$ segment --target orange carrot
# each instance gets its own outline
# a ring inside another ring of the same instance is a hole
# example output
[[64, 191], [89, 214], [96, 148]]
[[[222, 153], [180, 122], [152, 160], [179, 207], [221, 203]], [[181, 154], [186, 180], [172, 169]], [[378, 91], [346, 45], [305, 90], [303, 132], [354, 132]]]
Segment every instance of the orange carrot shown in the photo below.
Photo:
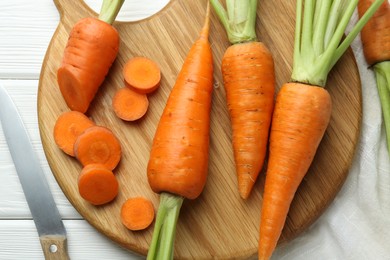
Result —
[[193, 44], [186, 58], [169, 97], [165, 108], [161, 117], [154, 137], [147, 169], [148, 181], [153, 191], [160, 194], [160, 202], [152, 240], [148, 254], [147, 259], [173, 259], [174, 234], [179, 213], [184, 198], [193, 199], [197, 198], [203, 190], [206, 182], [208, 171], [209, 136], [211, 101], [213, 85], [213, 63], [211, 47], [208, 40], [209, 30], [209, 18], [210, 8], [207, 4], [207, 13], [204, 25], [200, 33], [199, 39]]
[[142, 197], [134, 197], [126, 200], [121, 207], [121, 211], [120, 215], [122, 223], [130, 230], [134, 231], [143, 230], [150, 226], [154, 219], [155, 213], [154, 208], [152, 203], [149, 199]]
[[107, 169], [112, 170], [117, 166], [121, 158], [121, 147], [119, 141], [112, 131], [105, 127], [99, 126], [92, 126], [85, 130], [77, 139], [74, 146], [74, 152], [76, 157], [83, 166], [90, 164], [98, 163], [104, 165]]
[[84, 18], [78, 21], [71, 30], [67, 44], [65, 48], [61, 65], [57, 72], [57, 79], [61, 93], [67, 105], [70, 109], [85, 113], [107, 74], [118, 53], [119, 47], [119, 35], [117, 31], [111, 24], [115, 18], [124, 0], [109, 1], [105, 0], [102, 7], [100, 19], [90, 17]]
[[[222, 73], [232, 128], [232, 139], [239, 194], [243, 199], [247, 199], [263, 166], [267, 149], [269, 131], [274, 103], [275, 81], [274, 65], [272, 55], [264, 44], [256, 40], [255, 24], [256, 20], [257, 0], [240, 1], [233, 5], [227, 5], [226, 11], [219, 0], [211, 0], [213, 6], [226, 30], [232, 45], [226, 50], [222, 59]], [[233, 17], [227, 15], [234, 13]]]
[[[361, 34], [361, 38], [363, 45], [363, 49], [366, 60], [368, 64], [373, 70], [375, 74], [378, 91], [382, 108], [383, 119], [385, 127], [388, 151], [390, 152], [390, 5], [389, 1], [385, 1], [373, 16], [363, 28]], [[358, 6], [358, 13], [361, 18], [372, 3], [374, 0], [360, 0]]]
[[58, 147], [62, 150], [67, 154], [74, 157], [74, 144], [78, 136], [85, 130], [90, 127], [95, 125], [93, 121], [89, 119], [86, 115], [77, 111], [68, 111], [61, 114], [58, 118], [55, 124], [53, 132], [54, 140]]
[[140, 93], [148, 94], [154, 91], [159, 87], [161, 78], [161, 74], [160, 69], [156, 62], [148, 58], [144, 57], [134, 57], [129, 60], [125, 65], [123, 69], [123, 73], [125, 81], [129, 87], [135, 90]]
[[149, 102], [146, 94], [141, 94], [136, 92], [131, 89], [125, 87], [117, 90], [113, 98], [112, 103], [113, 108], [116, 115], [123, 120], [128, 121], [134, 121], [139, 119], [145, 115], [147, 111], [149, 106]]
[[[367, 23], [363, 28], [361, 32], [361, 36], [363, 47], [363, 51], [368, 64], [371, 65], [384, 61], [390, 61], [390, 3], [385, 0], [374, 15]], [[362, 17], [367, 10], [374, 1], [375, 0], [359, 0], [358, 9], [359, 16]]]
[[105, 204], [112, 201], [118, 194], [119, 186], [118, 182], [113, 172], [108, 169], [104, 165], [98, 164], [89, 164], [83, 168], [79, 176], [78, 181], [78, 187], [81, 197], [90, 203], [94, 205], [100, 205]]
[[258, 252], [258, 259], [263, 260], [270, 259], [280, 237], [290, 206], [298, 187], [308, 170], [311, 164], [329, 123], [331, 115], [331, 98], [325, 87], [328, 75], [330, 71], [383, 0], [378, 0], [372, 5], [364, 18], [359, 20], [348, 35], [343, 39], [344, 32], [357, 5], [357, 1], [347, 1], [344, 7], [342, 1], [312, 1], [303, 3], [303, 0], [297, 0], [296, 18], [294, 60], [291, 82], [284, 84], [278, 93], [273, 114], [270, 134], [269, 155], [261, 213]]

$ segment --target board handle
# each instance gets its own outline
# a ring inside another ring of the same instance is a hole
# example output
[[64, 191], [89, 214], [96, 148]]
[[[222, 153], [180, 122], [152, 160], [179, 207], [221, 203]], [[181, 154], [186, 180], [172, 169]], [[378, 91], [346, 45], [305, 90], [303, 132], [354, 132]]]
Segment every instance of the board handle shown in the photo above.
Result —
[[[61, 19], [70, 19], [73, 17], [78, 17], [78, 19], [88, 16], [90, 16], [97, 17], [98, 15], [95, 11], [88, 6], [83, 0], [71, 0], [73, 1], [65, 0], [53, 0], [60, 14]], [[73, 24], [76, 21], [72, 21]]]
[[45, 260], [68, 260], [70, 259], [68, 254], [67, 247], [67, 239], [65, 236], [57, 235], [46, 235], [40, 237], [40, 241], [43, 251], [45, 258]]

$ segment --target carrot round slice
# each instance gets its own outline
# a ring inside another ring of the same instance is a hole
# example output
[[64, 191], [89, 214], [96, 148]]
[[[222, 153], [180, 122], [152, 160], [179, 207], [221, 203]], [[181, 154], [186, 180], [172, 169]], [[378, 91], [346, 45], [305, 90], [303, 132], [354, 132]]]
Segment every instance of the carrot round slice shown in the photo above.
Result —
[[128, 85], [130, 87], [134, 88], [137, 92], [146, 94], [150, 93], [154, 91], [159, 87], [161, 78], [161, 74], [159, 66], [155, 62], [148, 58], [144, 57], [134, 57], [128, 61], [125, 65], [123, 69], [123, 73], [125, 81]]
[[149, 199], [142, 197], [134, 197], [126, 200], [122, 206], [121, 211], [121, 220], [124, 225], [130, 230], [136, 231], [145, 229], [150, 226], [154, 219], [155, 213], [154, 208], [152, 203]]
[[88, 128], [96, 124], [91, 120], [84, 114], [80, 112], [76, 111], [68, 111], [61, 114], [58, 118], [55, 124], [53, 131], [54, 140], [58, 147], [67, 154], [71, 156], [75, 156], [74, 151], [74, 145], [76, 140], [78, 136]]
[[75, 150], [74, 152], [76, 157], [83, 166], [90, 164], [98, 163], [104, 165], [107, 169], [112, 170], [116, 167], [119, 162], [121, 158], [121, 146], [119, 141], [112, 131], [105, 127], [101, 126], [92, 126], [84, 131], [77, 139], [74, 146]]
[[149, 106], [149, 102], [146, 94], [138, 93], [128, 88], [125, 87], [118, 90], [115, 94], [113, 98], [112, 103], [113, 108], [116, 115], [123, 120], [128, 121], [134, 121], [139, 119], [145, 115], [147, 111]]
[[119, 188], [118, 182], [113, 172], [108, 169], [103, 165], [99, 164], [91, 164], [84, 167], [81, 172], [79, 176], [78, 183], [78, 187], [81, 197], [90, 203], [94, 205], [100, 205], [105, 204], [113, 200], [117, 196]]

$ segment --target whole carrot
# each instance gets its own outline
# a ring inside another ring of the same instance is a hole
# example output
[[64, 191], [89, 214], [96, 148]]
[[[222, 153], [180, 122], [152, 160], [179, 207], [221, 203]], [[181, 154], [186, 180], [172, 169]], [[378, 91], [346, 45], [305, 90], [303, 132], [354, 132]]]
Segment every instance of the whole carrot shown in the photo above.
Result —
[[[390, 3], [386, 0], [363, 28], [361, 32], [361, 37], [363, 48], [365, 58], [368, 64], [374, 71], [381, 104], [386, 133], [388, 151], [390, 152]], [[373, 2], [373, 0], [360, 0], [358, 6], [358, 13], [360, 17], [363, 16], [366, 11]]]
[[229, 40], [232, 45], [226, 50], [222, 59], [221, 69], [226, 93], [226, 98], [231, 120], [232, 130], [232, 140], [238, 185], [239, 194], [244, 199], [248, 198], [255, 182], [263, 166], [267, 149], [269, 131], [274, 104], [275, 82], [274, 64], [272, 55], [266, 46], [257, 40], [255, 29], [257, 5], [258, 0], [226, 0], [227, 11], [221, 4], [219, 0], [210, 0], [228, 35]]
[[195, 199], [199, 196], [205, 185], [208, 172], [209, 137], [211, 101], [213, 85], [213, 64], [211, 47], [208, 40], [209, 30], [209, 17], [210, 9], [208, 4], [205, 23], [201, 31], [199, 39], [193, 44], [186, 58], [169, 97], [165, 108], [159, 122], [154, 138], [147, 170], [148, 181], [152, 190], [157, 193], [161, 193], [160, 198], [160, 203], [156, 219], [152, 241], [148, 253], [147, 259], [173, 259], [173, 248], [176, 225], [181, 206], [184, 198]]
[[83, 18], [77, 22], [71, 30], [60, 67], [57, 72], [57, 80], [62, 95], [67, 105], [70, 109], [84, 113], [88, 110], [90, 104], [107, 74], [119, 51], [119, 35], [116, 29], [111, 25], [125, 0], [116, 0], [114, 1], [104, 0], [99, 17], [99, 19], [92, 17]]
[[259, 260], [269, 259], [272, 255], [281, 234], [292, 201], [300, 183], [307, 172], [329, 123], [331, 115], [331, 98], [325, 87], [329, 72], [345, 51], [367, 21], [384, 0], [377, 0], [343, 40], [344, 32], [357, 5], [357, 0], [345, 2], [339, 1], [329, 1], [297, 0], [296, 23], [294, 50], [294, 60], [291, 81], [283, 85], [277, 95], [270, 134], [269, 158], [266, 176], [261, 213], [258, 255]]

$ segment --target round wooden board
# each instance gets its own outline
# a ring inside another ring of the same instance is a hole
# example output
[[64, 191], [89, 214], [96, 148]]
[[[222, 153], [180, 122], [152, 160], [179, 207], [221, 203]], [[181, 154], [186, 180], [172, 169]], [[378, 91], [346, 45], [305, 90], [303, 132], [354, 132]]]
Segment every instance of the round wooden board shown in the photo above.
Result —
[[[121, 206], [126, 198], [140, 195], [150, 198], [157, 210], [160, 198], [151, 191], [146, 178], [146, 167], [152, 140], [158, 120], [185, 56], [197, 36], [203, 22], [207, 0], [173, 0], [159, 13], [147, 19], [136, 22], [119, 22], [113, 23], [120, 33], [121, 41], [120, 52], [106, 80], [97, 95], [87, 114], [98, 124], [110, 128], [119, 138], [123, 147], [123, 157], [115, 172], [120, 184], [120, 194], [111, 204], [95, 207], [86, 202], [78, 195], [77, 178], [82, 167], [76, 160], [60, 151], [54, 142], [52, 132], [57, 117], [68, 109], [61, 96], [56, 80], [56, 75], [71, 26], [82, 17], [97, 15], [81, 0], [75, 1], [55, 0], [61, 19], [47, 52], [40, 77], [38, 99], [38, 112], [40, 132], [46, 156], [55, 177], [66, 196], [83, 217], [98, 230], [127, 249], [143, 255], [147, 253], [154, 226], [144, 231], [138, 232], [128, 231], [120, 222], [119, 214]], [[243, 259], [257, 255], [258, 232], [264, 177], [262, 172], [248, 201], [241, 200], [238, 194], [231, 145], [231, 130], [220, 69], [221, 58], [225, 49], [229, 46], [225, 33], [213, 11], [210, 40], [213, 49], [215, 69], [215, 88], [213, 94], [209, 173], [208, 181], [202, 194], [196, 201], [185, 200], [178, 222], [174, 256], [180, 259], [207, 259], [211, 258], [226, 259], [236, 258]], [[300, 186], [292, 205], [280, 242], [286, 242], [297, 236], [316, 220], [332, 201], [346, 178], [354, 153], [359, 136], [362, 110], [361, 101], [361, 88], [358, 72], [352, 52], [348, 50], [329, 76], [327, 87], [333, 99], [333, 111], [331, 121], [310, 170]], [[159, 90], [150, 96], [150, 107], [145, 117], [137, 122], [128, 123], [116, 118], [110, 103], [116, 89], [123, 87], [122, 66], [132, 56], [147, 56], [159, 63], [163, 77]], [[257, 30], [258, 38], [266, 44], [274, 55], [277, 81], [277, 87], [289, 80], [291, 74], [295, 15], [295, 1], [260, 0], [258, 10]]]

